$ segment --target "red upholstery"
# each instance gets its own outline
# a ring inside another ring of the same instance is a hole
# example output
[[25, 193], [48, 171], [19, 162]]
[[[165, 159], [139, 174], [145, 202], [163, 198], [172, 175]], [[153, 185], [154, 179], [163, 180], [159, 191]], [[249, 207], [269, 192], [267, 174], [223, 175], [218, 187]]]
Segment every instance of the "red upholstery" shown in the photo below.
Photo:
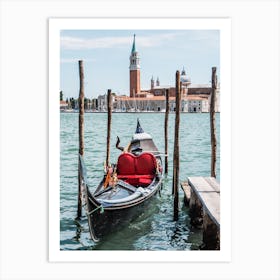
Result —
[[136, 171], [135, 170], [135, 165], [134, 160], [135, 162], [135, 157], [133, 154], [129, 153], [124, 153], [119, 156], [117, 166], [117, 174], [122, 175], [135, 175]]
[[153, 154], [149, 153], [143, 153], [138, 156], [136, 156], [130, 153], [124, 153], [119, 156], [117, 167], [118, 178], [123, 180], [132, 185], [136, 185], [147, 186], [151, 183], [155, 175], [157, 165], [156, 160]]
[[155, 174], [157, 163], [156, 165], [156, 160], [153, 154], [149, 153], [142, 153], [141, 155], [137, 157], [135, 161], [136, 165], [136, 173], [139, 175]]

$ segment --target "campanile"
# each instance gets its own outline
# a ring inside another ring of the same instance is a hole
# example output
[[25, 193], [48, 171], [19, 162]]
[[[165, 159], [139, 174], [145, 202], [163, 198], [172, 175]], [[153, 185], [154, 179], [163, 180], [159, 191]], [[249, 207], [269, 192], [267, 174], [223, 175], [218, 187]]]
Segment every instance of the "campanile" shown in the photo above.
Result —
[[135, 96], [138, 92], [139, 94], [141, 89], [140, 84], [140, 59], [138, 53], [136, 49], [135, 40], [135, 33], [134, 36], [132, 48], [130, 56], [130, 68], [129, 66], [130, 72], [130, 97], [135, 97]]

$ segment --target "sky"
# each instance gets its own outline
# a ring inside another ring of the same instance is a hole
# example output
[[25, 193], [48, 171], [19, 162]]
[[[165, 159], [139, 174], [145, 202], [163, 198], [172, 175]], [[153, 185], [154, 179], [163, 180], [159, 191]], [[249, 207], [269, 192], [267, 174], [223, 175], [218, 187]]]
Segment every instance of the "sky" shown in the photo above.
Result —
[[166, 85], [175, 86], [175, 74], [177, 70], [185, 69], [187, 75], [191, 80], [192, 84], [205, 84], [210, 83], [211, 79], [212, 67], [217, 67], [217, 74], [219, 80], [220, 60], [220, 37], [219, 30], [62, 30], [60, 36], [60, 90], [62, 90], [64, 99], [71, 97], [77, 98], [79, 93], [79, 72], [78, 61], [83, 59], [84, 63], [85, 87], [85, 96], [88, 98], [95, 98], [99, 95], [104, 94], [110, 89], [117, 94], [122, 94], [129, 95], [129, 58], [131, 51], [133, 40], [133, 35], [136, 34], [136, 48], [140, 57], [141, 77], [140, 76], [141, 89], [150, 89], [150, 82], [153, 75], [155, 81], [158, 77], [161, 85]]

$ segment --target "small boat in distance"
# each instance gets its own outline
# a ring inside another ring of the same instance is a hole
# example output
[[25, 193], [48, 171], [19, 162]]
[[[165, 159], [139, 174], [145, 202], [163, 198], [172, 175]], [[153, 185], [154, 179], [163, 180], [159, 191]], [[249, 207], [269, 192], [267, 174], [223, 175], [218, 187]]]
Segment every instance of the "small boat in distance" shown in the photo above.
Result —
[[111, 166], [106, 166], [104, 175], [101, 181], [93, 193], [90, 190], [87, 180], [86, 169], [82, 157], [79, 155], [80, 163], [80, 173], [82, 176], [82, 192], [83, 202], [87, 214], [90, 233], [93, 240], [98, 241], [103, 237], [126, 225], [142, 214], [162, 187], [162, 160], [150, 134], [144, 132], [138, 120], [135, 133], [127, 147], [125, 148], [119, 146], [120, 141], [118, 137], [116, 147], [122, 151], [118, 158], [117, 163]]

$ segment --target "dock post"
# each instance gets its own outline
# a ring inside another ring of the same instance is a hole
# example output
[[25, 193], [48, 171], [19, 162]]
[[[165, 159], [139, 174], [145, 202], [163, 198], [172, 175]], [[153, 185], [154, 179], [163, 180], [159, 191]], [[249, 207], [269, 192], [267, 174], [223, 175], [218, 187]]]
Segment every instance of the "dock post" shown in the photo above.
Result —
[[197, 228], [202, 228], [203, 224], [203, 207], [199, 199], [192, 189], [191, 188], [190, 193], [189, 209], [190, 223], [191, 225]]
[[110, 144], [111, 128], [112, 110], [112, 102], [111, 93], [111, 89], [108, 89], [107, 98], [107, 113], [107, 142], [106, 159], [106, 167], [108, 167], [110, 160]]
[[165, 113], [165, 174], [169, 173], [168, 172], [168, 128], [169, 110], [169, 91], [167, 88], [165, 92], [166, 96], [166, 100]]
[[[79, 59], [79, 76], [80, 80], [79, 101], [79, 153], [83, 158], [84, 154], [84, 76], [83, 61]], [[81, 191], [82, 183], [82, 178], [80, 170], [81, 169], [80, 165], [80, 161], [79, 160], [78, 177], [78, 201], [77, 218], [80, 218], [82, 214], [82, 189]]]
[[217, 226], [211, 219], [208, 214], [204, 214], [203, 221], [203, 243], [200, 248], [203, 250], [220, 250], [220, 230]]
[[178, 192], [179, 184], [179, 133], [180, 117], [181, 99], [180, 78], [180, 73], [177, 69], [176, 74], [176, 108], [175, 127], [174, 144], [173, 165], [173, 184], [174, 204], [174, 221], [178, 221], [179, 205], [179, 190]]
[[211, 139], [211, 177], [217, 178], [216, 177], [216, 145], [217, 147], [216, 132], [215, 113], [216, 93], [217, 86], [217, 82], [216, 67], [212, 67], [212, 87], [210, 109], [210, 119]]
[[181, 185], [181, 187], [184, 192], [184, 200], [183, 200], [185, 205], [188, 207], [189, 207], [190, 203], [191, 193], [191, 189], [187, 182], [182, 182]]

